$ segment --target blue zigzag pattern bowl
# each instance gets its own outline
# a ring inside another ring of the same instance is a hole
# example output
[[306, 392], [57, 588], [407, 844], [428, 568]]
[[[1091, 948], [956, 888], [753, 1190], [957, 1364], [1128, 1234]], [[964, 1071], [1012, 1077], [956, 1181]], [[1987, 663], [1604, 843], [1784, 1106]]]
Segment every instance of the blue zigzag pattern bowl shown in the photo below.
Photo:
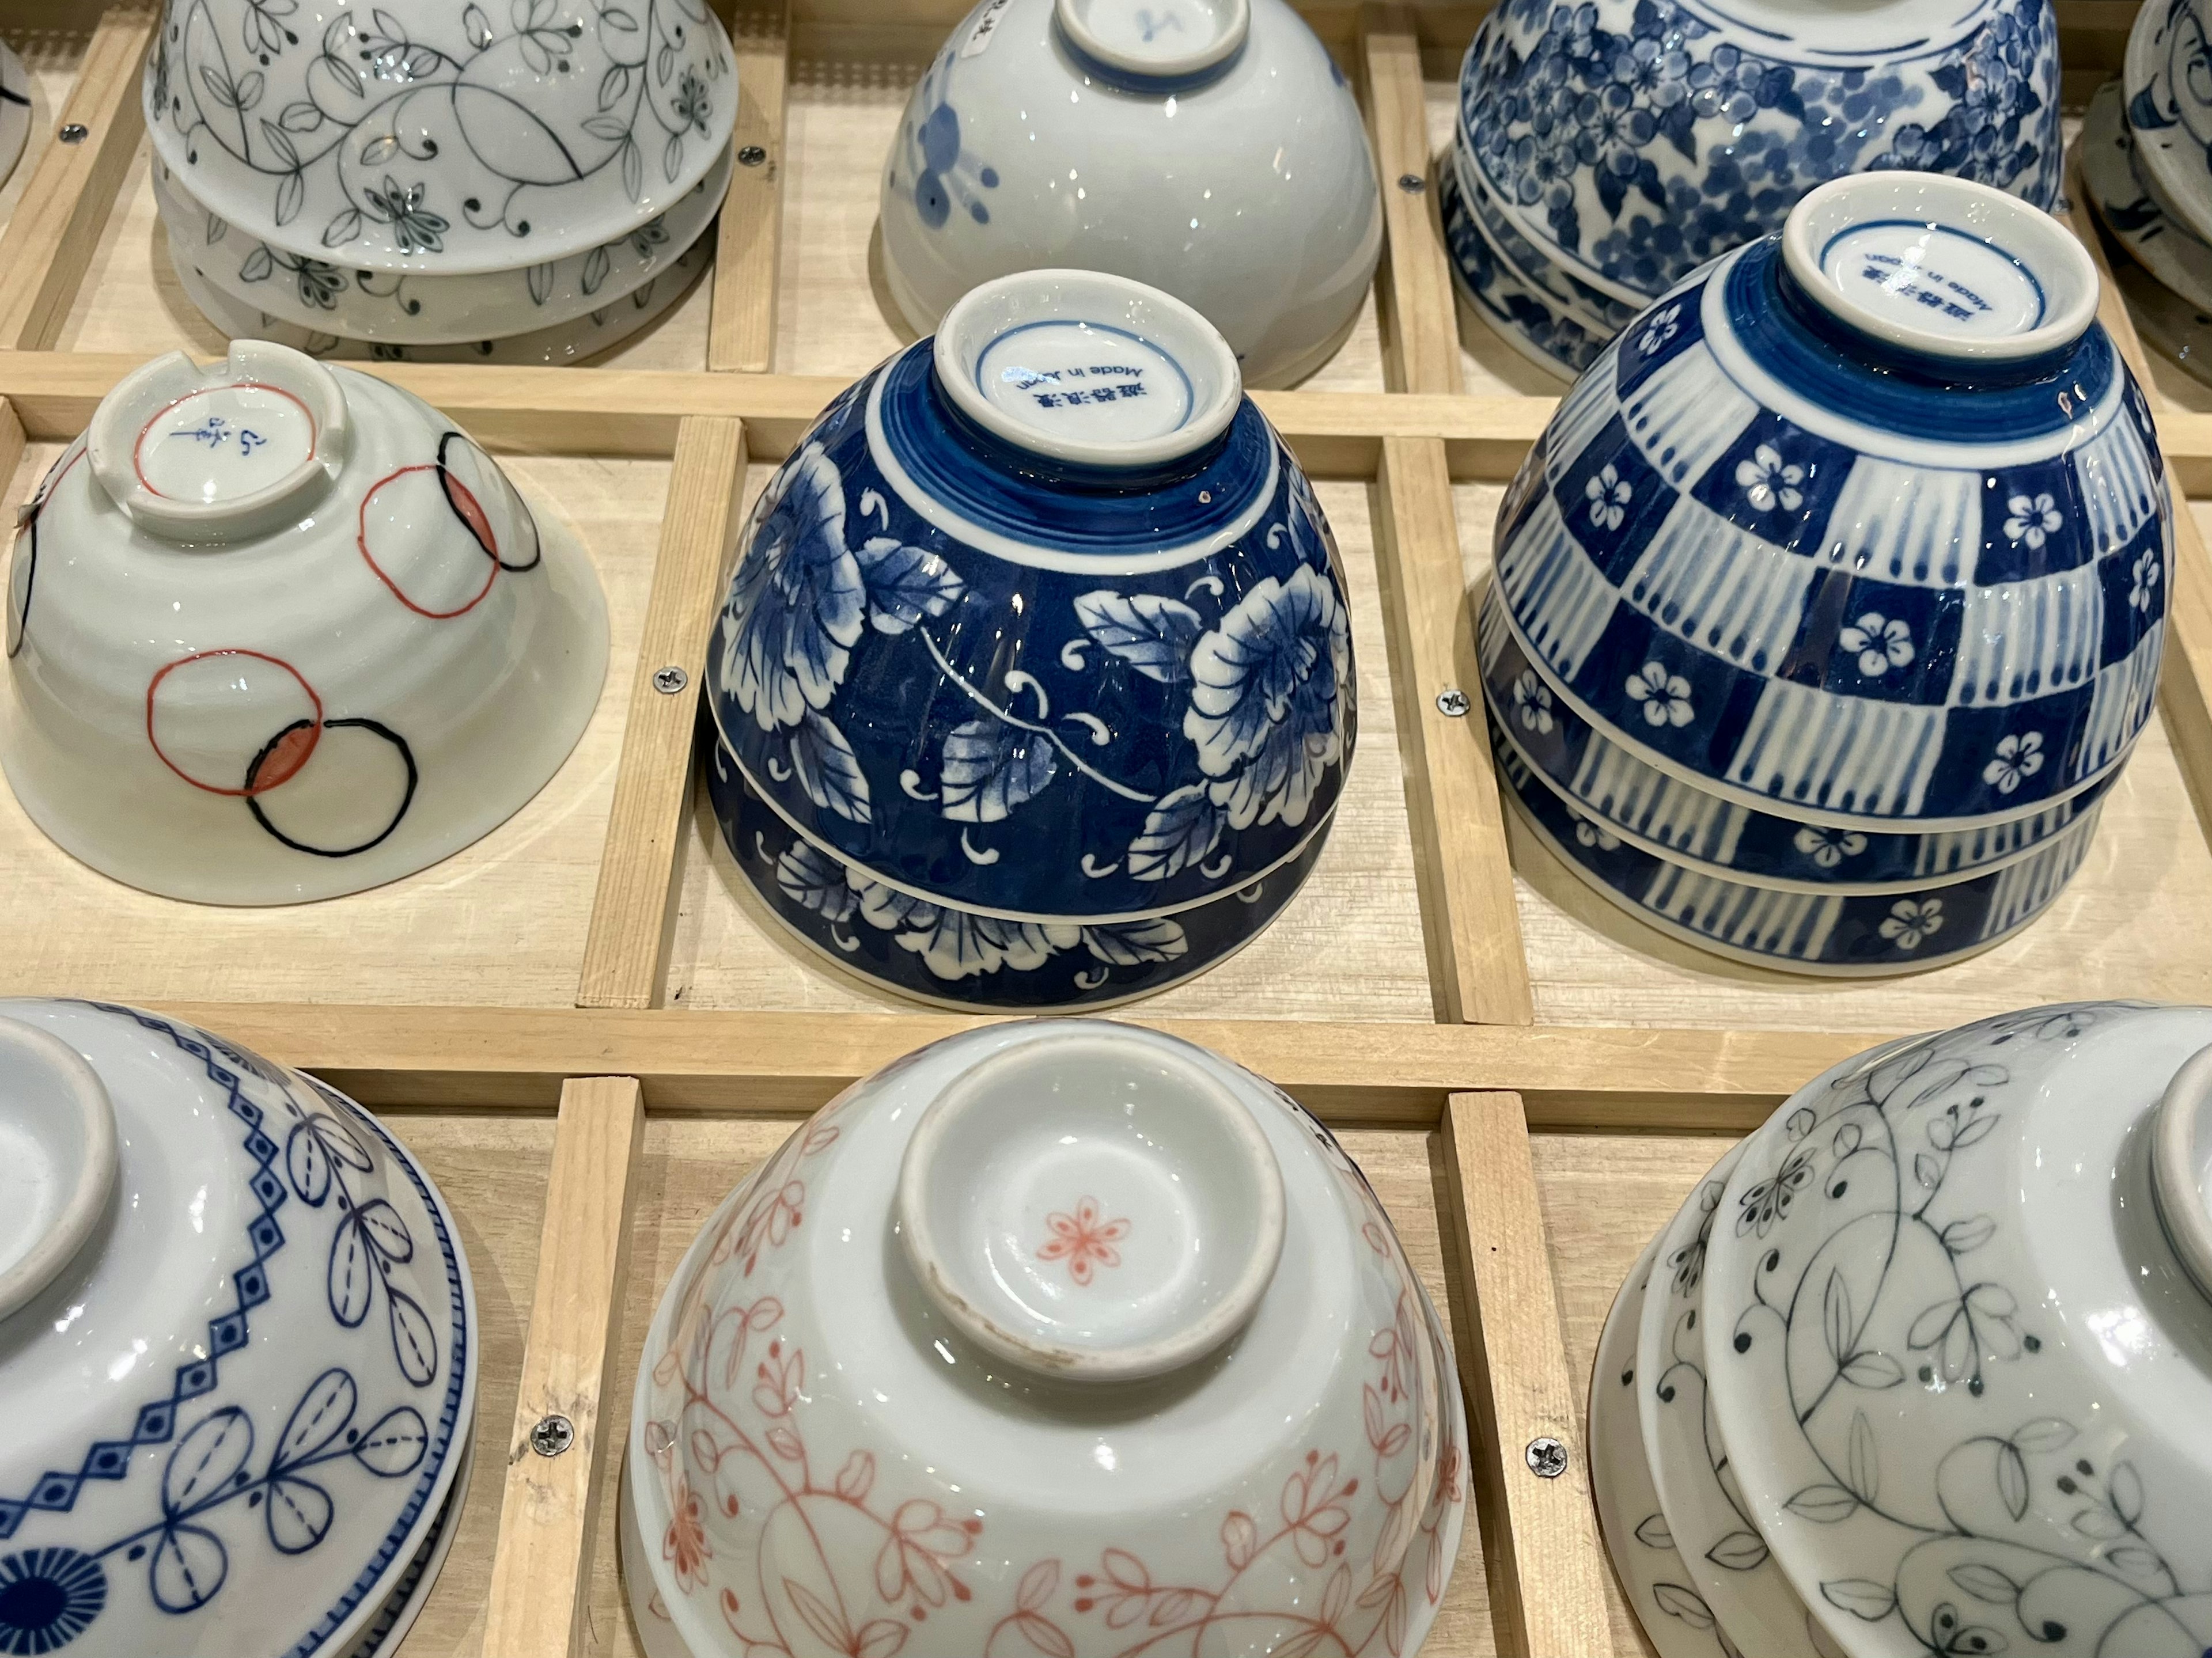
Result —
[[[1196, 311], [1139, 284], [1094, 273], [1040, 272], [987, 283], [953, 309], [939, 337], [902, 352], [839, 398], [775, 476], [756, 510], [709, 654], [706, 706], [733, 780], [717, 796], [733, 852], [766, 902], [810, 934], [828, 923], [755, 854], [757, 833], [804, 842], [821, 872], [853, 870], [914, 905], [1094, 941], [1118, 930], [1178, 936], [1173, 953], [1140, 964], [1184, 977], [1236, 945], [1273, 911], [1255, 883], [1279, 903], [1310, 865], [1330, 824], [1357, 730], [1349, 613], [1334, 539], [1308, 480], [1240, 386], [1229, 348]], [[911, 943], [878, 975], [900, 989], [995, 1005], [1036, 1006], [1045, 992], [956, 952], [960, 970], [914, 981]], [[1140, 987], [1120, 981], [1055, 992], [1079, 1001]], [[833, 941], [839, 960], [866, 973], [877, 957]]]
[[157, 1652], [220, 1652], [242, 1658], [363, 1658], [397, 1645], [450, 1542], [449, 1519], [462, 1490], [480, 1357], [473, 1292], [459, 1230], [436, 1187], [375, 1119], [336, 1091], [204, 1031], [128, 1007], [61, 1001], [7, 1001], [0, 1017], [82, 1060], [115, 1126], [112, 1195], [84, 1243], [39, 1284], [0, 1333], [0, 1408], [15, 1427], [0, 1449], [0, 1654], [134, 1658]]

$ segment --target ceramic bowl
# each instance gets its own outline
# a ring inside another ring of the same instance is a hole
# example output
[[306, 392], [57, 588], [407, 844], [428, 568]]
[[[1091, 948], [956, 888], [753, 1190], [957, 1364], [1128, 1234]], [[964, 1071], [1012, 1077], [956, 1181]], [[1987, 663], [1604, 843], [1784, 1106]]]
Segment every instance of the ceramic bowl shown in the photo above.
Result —
[[388, 345], [472, 344], [483, 340], [540, 333], [599, 313], [619, 313], [626, 297], [665, 275], [711, 229], [733, 165], [726, 149], [711, 172], [664, 214], [591, 251], [543, 264], [472, 275], [441, 277], [356, 269], [276, 248], [230, 226], [192, 199], [163, 161], [154, 161], [151, 173], [157, 208], [173, 248], [183, 250], [203, 280], [290, 325], [349, 339]]
[[2212, 241], [2212, 162], [2208, 161], [2206, 146], [2212, 139], [2212, 85], [2207, 85], [2203, 70], [2209, 38], [2203, 8], [2193, 0], [2148, 0], [2136, 13], [2127, 47], [2123, 76], [2126, 125], [2135, 142], [2136, 163], [2164, 206], [2199, 241]]
[[33, 115], [32, 87], [28, 73], [16, 53], [3, 41], [0, 41], [0, 184], [10, 177], [26, 147]]
[[1374, 165], [1360, 112], [1342, 71], [1286, 0], [1194, 0], [1160, 9], [1117, 0], [985, 0], [957, 28], [911, 95], [885, 165], [879, 215], [884, 277], [908, 327], [925, 336], [971, 287], [1034, 267], [1077, 266], [1118, 274], [1173, 293], [1203, 313], [1231, 342], [1248, 385], [1285, 386], [1311, 373], [1332, 355], [1358, 315], [1381, 252], [1382, 217]]
[[[1027, 926], [1091, 928], [1174, 947], [1177, 976], [1198, 970], [1257, 927], [1260, 878], [1281, 899], [1328, 831], [1355, 738], [1355, 694], [1347, 605], [1334, 540], [1304, 474], [1241, 388], [1230, 348], [1196, 311], [1164, 294], [1098, 272], [1037, 271], [987, 283], [949, 313], [939, 335], [898, 355], [842, 396], [795, 449], [761, 496], [708, 656], [706, 704], [744, 782], [829, 863], [865, 872], [909, 902], [943, 903]], [[1241, 893], [1248, 926], [1209, 951], [1180, 931], [1185, 912]], [[724, 817], [741, 867], [775, 906], [753, 835]], [[997, 987], [988, 974], [942, 986], [942, 994], [990, 1000]]]
[[2201, 383], [2212, 385], [2212, 311], [2194, 305], [2169, 290], [2121, 250], [2113, 250], [2112, 277], [2125, 301], [2143, 344], [2155, 355], [2172, 362]]
[[1465, 1510], [1467, 1467], [1460, 1394], [1437, 1322], [1376, 1197], [1326, 1130], [1268, 1084], [1209, 1053], [1163, 1035], [1093, 1021], [989, 1025], [933, 1045], [862, 1082], [815, 1116], [720, 1207], [678, 1266], [647, 1333], [629, 1430], [626, 1581], [649, 1649], [707, 1658], [756, 1651], [1116, 1655], [1141, 1642], [1152, 1651], [1416, 1651], [1443, 1594]]
[[435, 1575], [462, 1493], [479, 1361], [475, 1304], [459, 1230], [429, 1177], [373, 1117], [333, 1090], [198, 1029], [129, 1008], [61, 1001], [0, 1001], [0, 1139], [9, 1147], [0, 1208], [0, 1405], [14, 1426], [0, 1448], [0, 1652], [107, 1658], [191, 1650], [253, 1658], [358, 1658], [395, 1649]]
[[1490, 736], [1505, 796], [1544, 845], [1585, 884], [1649, 926], [1705, 950], [1760, 967], [1824, 976], [1871, 976], [1923, 970], [1990, 949], [2035, 920], [2055, 902], [2087, 854], [2100, 811], [2093, 805], [2025, 857], [1990, 872], [1870, 893], [1773, 887], [1717, 873], [1633, 847], [1589, 816], [1529, 767], [1492, 721]]
[[386, 273], [450, 276], [509, 270], [583, 256], [673, 210], [716, 164], [732, 131], [738, 89], [727, 36], [706, 0], [523, 0], [507, 5], [452, 5], [442, 0], [305, 0], [282, 8], [262, 0], [167, 0], [143, 81], [143, 110], [155, 152], [197, 199], [250, 239], [288, 252]]
[[1476, 38], [1462, 70], [1458, 123], [1469, 161], [1528, 240], [1581, 282], [1632, 303], [1657, 296], [1711, 258], [1779, 228], [1792, 204], [1810, 188], [1846, 173], [1904, 167], [1952, 173], [2011, 191], [2040, 207], [2056, 200], [2062, 162], [2056, 25], [2050, 0], [1867, 0], [1847, 5], [1805, 4], [1800, 0], [1508, 0]]
[[1728, 1182], [1705, 1263], [1704, 1358], [1712, 1402], [1747, 1511], [1800, 1598], [1853, 1658], [1948, 1650], [2197, 1655], [2212, 1641], [2212, 1588], [2202, 1548], [2212, 1523], [2212, 1218], [2204, 1182], [2212, 1010], [2108, 1004], [2033, 1010], [1913, 1040], [1799, 1092], [1753, 1138]]
[[1467, 188], [1455, 166], [1438, 168], [1439, 208], [1455, 289], [1465, 305], [1484, 319], [1504, 343], [1540, 368], [1569, 383], [1596, 361], [1616, 329], [1599, 327], [1520, 270], [1492, 240], [1489, 231], [1470, 210]]
[[2136, 143], [2125, 122], [2123, 95], [2118, 84], [2108, 82], [2095, 94], [2083, 122], [2081, 145], [2083, 182], [2100, 221], [2125, 250], [2168, 288], [2197, 306], [2212, 306], [2212, 249], [2171, 213], [2136, 162]]
[[2172, 568], [2171, 507], [2147, 403], [2094, 313], [2100, 288], [2089, 255], [2056, 221], [1999, 191], [1941, 175], [1888, 172], [1837, 180], [1804, 198], [1784, 231], [1726, 257], [1655, 307], [1576, 385], [1510, 489], [1499, 518], [1496, 571], [1515, 635], [1585, 720], [1650, 765], [1741, 804], [1923, 833], [2028, 816], [2091, 785], [2119, 765], [2153, 705]]
[[167, 243], [171, 264], [186, 299], [223, 335], [232, 339], [264, 339], [324, 359], [419, 362], [472, 362], [517, 366], [564, 367], [592, 360], [644, 333], [676, 307], [712, 264], [715, 239], [704, 232], [691, 246], [624, 298], [562, 324], [518, 335], [445, 345], [397, 345], [344, 339], [324, 330], [286, 321], [220, 288], [199, 264], [198, 252], [171, 238]]
[[605, 604], [587, 556], [567, 534], [538, 520], [489, 456], [436, 410], [388, 384], [265, 343], [243, 342], [205, 370], [175, 352], [130, 374], [100, 404], [85, 435], [64, 451], [25, 513], [10, 570], [7, 633], [10, 686], [0, 758], [24, 809], [66, 851], [113, 878], [167, 896], [224, 903], [278, 903], [349, 892], [416, 872], [482, 836], [526, 803], [566, 758], [598, 701], [608, 648]]
[[1493, 587], [1478, 610], [1477, 635], [1486, 700], [1507, 746], [1592, 825], [1651, 855], [1767, 887], [1808, 891], [1905, 892], [1938, 880], [1986, 872], [2021, 860], [2077, 820], [2111, 790], [2118, 773], [2034, 814], [1967, 829], [1925, 834], [1906, 834], [1753, 810], [1651, 767], [1583, 720], [1511, 634]]

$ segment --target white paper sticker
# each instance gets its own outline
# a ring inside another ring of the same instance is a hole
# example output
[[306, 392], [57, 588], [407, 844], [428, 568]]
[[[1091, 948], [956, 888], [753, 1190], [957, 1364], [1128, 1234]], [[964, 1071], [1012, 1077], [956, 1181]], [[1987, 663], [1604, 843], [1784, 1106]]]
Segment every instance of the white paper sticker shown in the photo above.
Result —
[[999, 24], [1012, 0], [990, 0], [961, 50], [960, 55], [963, 59], [979, 55], [989, 47]]

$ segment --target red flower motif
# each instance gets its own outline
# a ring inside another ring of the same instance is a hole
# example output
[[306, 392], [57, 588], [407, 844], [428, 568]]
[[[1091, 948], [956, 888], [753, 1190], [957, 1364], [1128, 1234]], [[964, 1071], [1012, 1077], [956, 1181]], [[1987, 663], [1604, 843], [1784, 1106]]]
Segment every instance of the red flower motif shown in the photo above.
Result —
[[664, 1540], [664, 1558], [672, 1564], [679, 1586], [688, 1594], [705, 1581], [705, 1563], [714, 1555], [703, 1529], [700, 1500], [680, 1473], [677, 1478], [672, 1496], [672, 1516]]
[[896, 1604], [910, 1594], [932, 1606], [942, 1606], [949, 1593], [960, 1600], [968, 1599], [968, 1590], [947, 1569], [971, 1553], [976, 1524], [951, 1520], [935, 1502], [911, 1498], [900, 1505], [888, 1527], [888, 1535], [875, 1564], [876, 1588], [884, 1602]]
[[1133, 1224], [1126, 1218], [1102, 1221], [1103, 1210], [1096, 1199], [1087, 1196], [1080, 1200], [1073, 1215], [1056, 1212], [1047, 1218], [1054, 1235], [1038, 1250], [1037, 1258], [1042, 1260], [1067, 1260], [1072, 1279], [1079, 1286], [1087, 1286], [1092, 1280], [1094, 1266], [1115, 1267], [1121, 1264], [1121, 1256], [1113, 1245], [1128, 1236]]

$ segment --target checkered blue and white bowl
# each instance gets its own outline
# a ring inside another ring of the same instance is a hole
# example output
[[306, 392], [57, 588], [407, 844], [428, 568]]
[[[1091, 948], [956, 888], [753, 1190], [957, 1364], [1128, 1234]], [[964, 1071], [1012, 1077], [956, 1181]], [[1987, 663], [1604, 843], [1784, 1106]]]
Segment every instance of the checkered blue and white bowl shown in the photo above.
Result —
[[1990, 188], [1929, 174], [1887, 173], [1837, 181], [1806, 198], [1786, 230], [1709, 265], [1652, 308], [1579, 381], [1531, 453], [1502, 509], [1495, 564], [1511, 633], [1581, 716], [1654, 768], [1746, 805], [1924, 833], [2031, 814], [2094, 785], [2118, 766], [2152, 708], [2172, 571], [2171, 507], [2148, 404], [2094, 313], [2097, 274], [2079, 243], [2047, 216]]
[[0, 1655], [101, 1658], [198, 1654], [237, 1658], [367, 1658], [395, 1651], [437, 1573], [465, 1487], [480, 1349], [471, 1281], [459, 1230], [437, 1188], [405, 1149], [369, 1114], [334, 1090], [204, 1031], [136, 1009], [80, 1002], [0, 1001]]

